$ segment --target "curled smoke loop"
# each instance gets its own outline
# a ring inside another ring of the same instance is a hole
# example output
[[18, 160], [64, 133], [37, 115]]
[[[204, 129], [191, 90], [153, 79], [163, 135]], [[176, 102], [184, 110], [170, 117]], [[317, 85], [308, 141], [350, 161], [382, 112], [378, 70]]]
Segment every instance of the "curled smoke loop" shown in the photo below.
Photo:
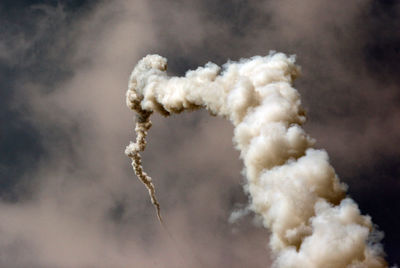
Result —
[[152, 112], [158, 112], [165, 116], [187, 110], [206, 108], [211, 114], [221, 116], [230, 120], [234, 126], [234, 143], [244, 163], [244, 170], [247, 180], [245, 189], [249, 193], [251, 201], [250, 208], [262, 217], [264, 226], [271, 230], [270, 247], [276, 255], [274, 267], [322, 267], [327, 268], [352, 267], [387, 267], [379, 241], [373, 241], [376, 232], [369, 216], [361, 215], [356, 203], [346, 196], [346, 185], [340, 182], [324, 150], [313, 149], [314, 140], [305, 133], [301, 126], [306, 119], [298, 91], [292, 85], [299, 72], [299, 67], [295, 65], [295, 57], [273, 52], [266, 56], [257, 56], [235, 62], [227, 62], [222, 68], [212, 63], [187, 72], [185, 77], [169, 77], [166, 73], [167, 59], [157, 55], [149, 55], [140, 60], [132, 72], [126, 97], [128, 107], [136, 111], [139, 117], [136, 127], [137, 141], [127, 146], [126, 153], [132, 160], [135, 171], [141, 181], [147, 186], [153, 203], [159, 212], [159, 208], [151, 178], [142, 171], [139, 152], [144, 150], [146, 134], [151, 125], [150, 116]]

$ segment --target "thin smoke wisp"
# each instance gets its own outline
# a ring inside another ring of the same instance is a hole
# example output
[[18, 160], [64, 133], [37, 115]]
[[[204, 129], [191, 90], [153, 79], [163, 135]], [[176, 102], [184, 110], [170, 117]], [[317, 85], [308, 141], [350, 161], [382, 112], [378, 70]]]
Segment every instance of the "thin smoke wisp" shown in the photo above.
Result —
[[150, 116], [154, 111], [166, 116], [184, 111], [204, 108], [214, 115], [220, 116], [230, 120], [234, 126], [234, 145], [240, 152], [240, 156], [244, 163], [244, 172], [247, 179], [245, 189], [250, 197], [250, 208], [262, 217], [264, 226], [271, 231], [270, 246], [275, 255], [274, 267], [292, 267], [356, 268], [367, 267], [372, 268], [387, 267], [382, 248], [370, 217], [361, 214], [356, 203], [346, 195], [346, 185], [340, 182], [324, 150], [313, 148], [315, 141], [305, 133], [301, 126], [306, 119], [298, 91], [293, 86], [293, 82], [299, 73], [299, 68], [295, 63], [295, 58], [281, 53], [271, 53], [266, 56], [257, 56], [235, 62], [231, 61], [220, 67], [212, 63], [187, 72], [184, 77], [169, 77], [166, 72], [167, 60], [159, 55], [149, 55], [140, 60], [132, 72], [126, 97], [127, 105], [138, 113], [137, 132], [137, 142], [128, 145], [125, 152], [132, 160], [135, 172], [148, 189], [153, 203], [159, 212], [159, 208], [151, 178], [142, 170], [139, 152], [144, 150], [146, 134], [151, 125]]

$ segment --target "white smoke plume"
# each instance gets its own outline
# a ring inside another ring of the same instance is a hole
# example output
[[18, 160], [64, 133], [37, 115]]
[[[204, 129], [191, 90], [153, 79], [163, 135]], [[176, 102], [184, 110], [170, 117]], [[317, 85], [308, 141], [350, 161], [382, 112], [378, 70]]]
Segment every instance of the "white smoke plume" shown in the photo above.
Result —
[[[295, 65], [295, 58], [281, 53], [270, 53], [267, 57], [257, 56], [237, 62], [228, 62], [222, 68], [212, 63], [186, 73], [185, 77], [170, 77], [166, 74], [167, 60], [159, 55], [148, 55], [139, 62], [132, 72], [127, 93], [127, 105], [139, 113], [137, 143], [131, 143], [126, 149], [126, 154], [132, 158], [144, 149], [146, 132], [150, 127], [150, 116], [152, 112], [158, 112], [166, 116], [188, 110], [206, 108], [211, 114], [221, 116], [230, 120], [234, 126], [234, 143], [244, 163], [244, 173], [247, 179], [246, 190], [249, 194], [251, 201], [250, 208], [262, 217], [264, 226], [271, 230], [270, 247], [276, 255], [274, 267], [316, 267], [332, 268], [387, 267], [377, 233], [374, 229], [370, 216], [362, 216], [356, 203], [346, 196], [346, 185], [340, 182], [332, 166], [325, 151], [313, 148], [314, 140], [305, 133], [301, 126], [306, 120], [305, 113], [301, 106], [300, 95], [292, 85], [299, 72], [299, 67]], [[150, 177], [140, 177], [141, 169], [140, 162], [133, 160], [133, 164], [139, 177], [148, 187], [153, 202], [159, 210]]]

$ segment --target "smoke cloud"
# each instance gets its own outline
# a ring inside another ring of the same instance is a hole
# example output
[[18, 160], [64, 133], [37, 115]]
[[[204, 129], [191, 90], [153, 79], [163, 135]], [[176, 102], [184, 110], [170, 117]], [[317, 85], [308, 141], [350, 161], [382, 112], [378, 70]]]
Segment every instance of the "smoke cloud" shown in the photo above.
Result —
[[[153, 125], [148, 134], [149, 143], [142, 154], [144, 169], [152, 176], [164, 221], [173, 239], [166, 234], [159, 223], [142, 184], [134, 176], [129, 159], [123, 154], [127, 140], [134, 140], [132, 113], [123, 106], [127, 79], [133, 67], [145, 54], [159, 54], [168, 58], [168, 74], [178, 76], [211, 60], [221, 66], [226, 60], [265, 54], [274, 49], [299, 56], [296, 60], [302, 67], [301, 79], [294, 81], [309, 119], [303, 127], [316, 141], [315, 147], [325, 148], [337, 173], [349, 187], [348, 193], [385, 233], [383, 243], [391, 265], [399, 262], [400, 223], [398, 195], [399, 189], [399, 146], [400, 129], [398, 32], [400, 8], [396, 1], [377, 0], [345, 1], [318, 0], [292, 1], [159, 0], [149, 1], [138, 0], [92, 1], [2, 0], [0, 6], [0, 72], [0, 267], [68, 268], [107, 267], [233, 267], [270, 267], [274, 255], [268, 245], [270, 231], [260, 227], [262, 220], [247, 208], [248, 199], [242, 188], [246, 184], [240, 172], [243, 165], [239, 153], [232, 145], [233, 124], [220, 117], [211, 117], [205, 109], [164, 118], [155, 112], [151, 117]], [[239, 214], [248, 215], [230, 224], [228, 220], [232, 211], [238, 211], [230, 219]]]
[[126, 97], [128, 107], [137, 112], [139, 117], [136, 128], [138, 142], [128, 145], [125, 152], [132, 160], [137, 175], [146, 184], [152, 200], [159, 211], [159, 204], [155, 202], [154, 187], [146, 177], [142, 178], [141, 163], [136, 160], [139, 151], [143, 151], [147, 132], [151, 126], [150, 118], [151, 112], [158, 112], [166, 116], [188, 110], [192, 110], [204, 107], [212, 114], [229, 119], [234, 125], [234, 142], [245, 165], [244, 173], [247, 179], [246, 190], [251, 198], [250, 208], [262, 217], [264, 226], [272, 231], [270, 245], [276, 256], [275, 267], [329, 267], [333, 268], [352, 267], [387, 267], [379, 241], [375, 241], [374, 230], [370, 217], [361, 215], [357, 205], [351, 198], [345, 197], [346, 185], [340, 183], [335, 171], [329, 163], [327, 153], [313, 148], [314, 140], [305, 133], [301, 126], [305, 121], [305, 113], [301, 106], [300, 95], [292, 86], [294, 80], [300, 71], [294, 63], [294, 57], [288, 57], [280, 53], [272, 53], [265, 57], [257, 56], [247, 60], [243, 59], [238, 62], [229, 62], [221, 68], [211, 62], [188, 73], [183, 77], [168, 77], [166, 73], [167, 59], [157, 55], [148, 55], [139, 62], [132, 72]]

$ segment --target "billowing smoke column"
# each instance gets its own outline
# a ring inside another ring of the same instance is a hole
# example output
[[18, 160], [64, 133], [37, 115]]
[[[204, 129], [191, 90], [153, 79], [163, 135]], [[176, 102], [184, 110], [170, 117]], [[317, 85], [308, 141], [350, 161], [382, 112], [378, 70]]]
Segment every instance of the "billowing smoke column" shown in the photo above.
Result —
[[300, 94], [291, 86], [300, 69], [294, 64], [295, 59], [280, 53], [271, 53], [266, 57], [257, 56], [237, 62], [228, 62], [222, 68], [212, 63], [186, 73], [185, 77], [168, 77], [166, 73], [166, 59], [157, 55], [148, 55], [139, 62], [132, 72], [127, 93], [127, 105], [139, 114], [136, 128], [137, 141], [126, 147], [126, 154], [132, 158], [135, 172], [149, 190], [152, 201], [159, 213], [159, 207], [151, 180], [142, 170], [139, 152], [144, 150], [147, 131], [151, 127], [150, 116], [152, 112], [158, 112], [166, 116], [186, 110], [205, 108], [212, 114], [228, 118], [234, 125], [234, 143], [245, 165], [244, 172], [247, 179], [246, 189], [250, 196], [252, 210], [263, 218], [264, 225], [272, 231], [270, 245], [275, 255], [275, 267], [327, 268], [346, 267], [356, 268], [367, 267], [388, 267], [382, 256], [383, 251], [373, 227], [370, 217], [361, 215], [356, 203], [351, 199], [346, 197], [346, 185], [340, 183], [338, 178], [329, 162], [327, 152], [313, 148], [314, 140], [305, 133], [301, 126], [305, 121], [305, 114], [301, 107]]

